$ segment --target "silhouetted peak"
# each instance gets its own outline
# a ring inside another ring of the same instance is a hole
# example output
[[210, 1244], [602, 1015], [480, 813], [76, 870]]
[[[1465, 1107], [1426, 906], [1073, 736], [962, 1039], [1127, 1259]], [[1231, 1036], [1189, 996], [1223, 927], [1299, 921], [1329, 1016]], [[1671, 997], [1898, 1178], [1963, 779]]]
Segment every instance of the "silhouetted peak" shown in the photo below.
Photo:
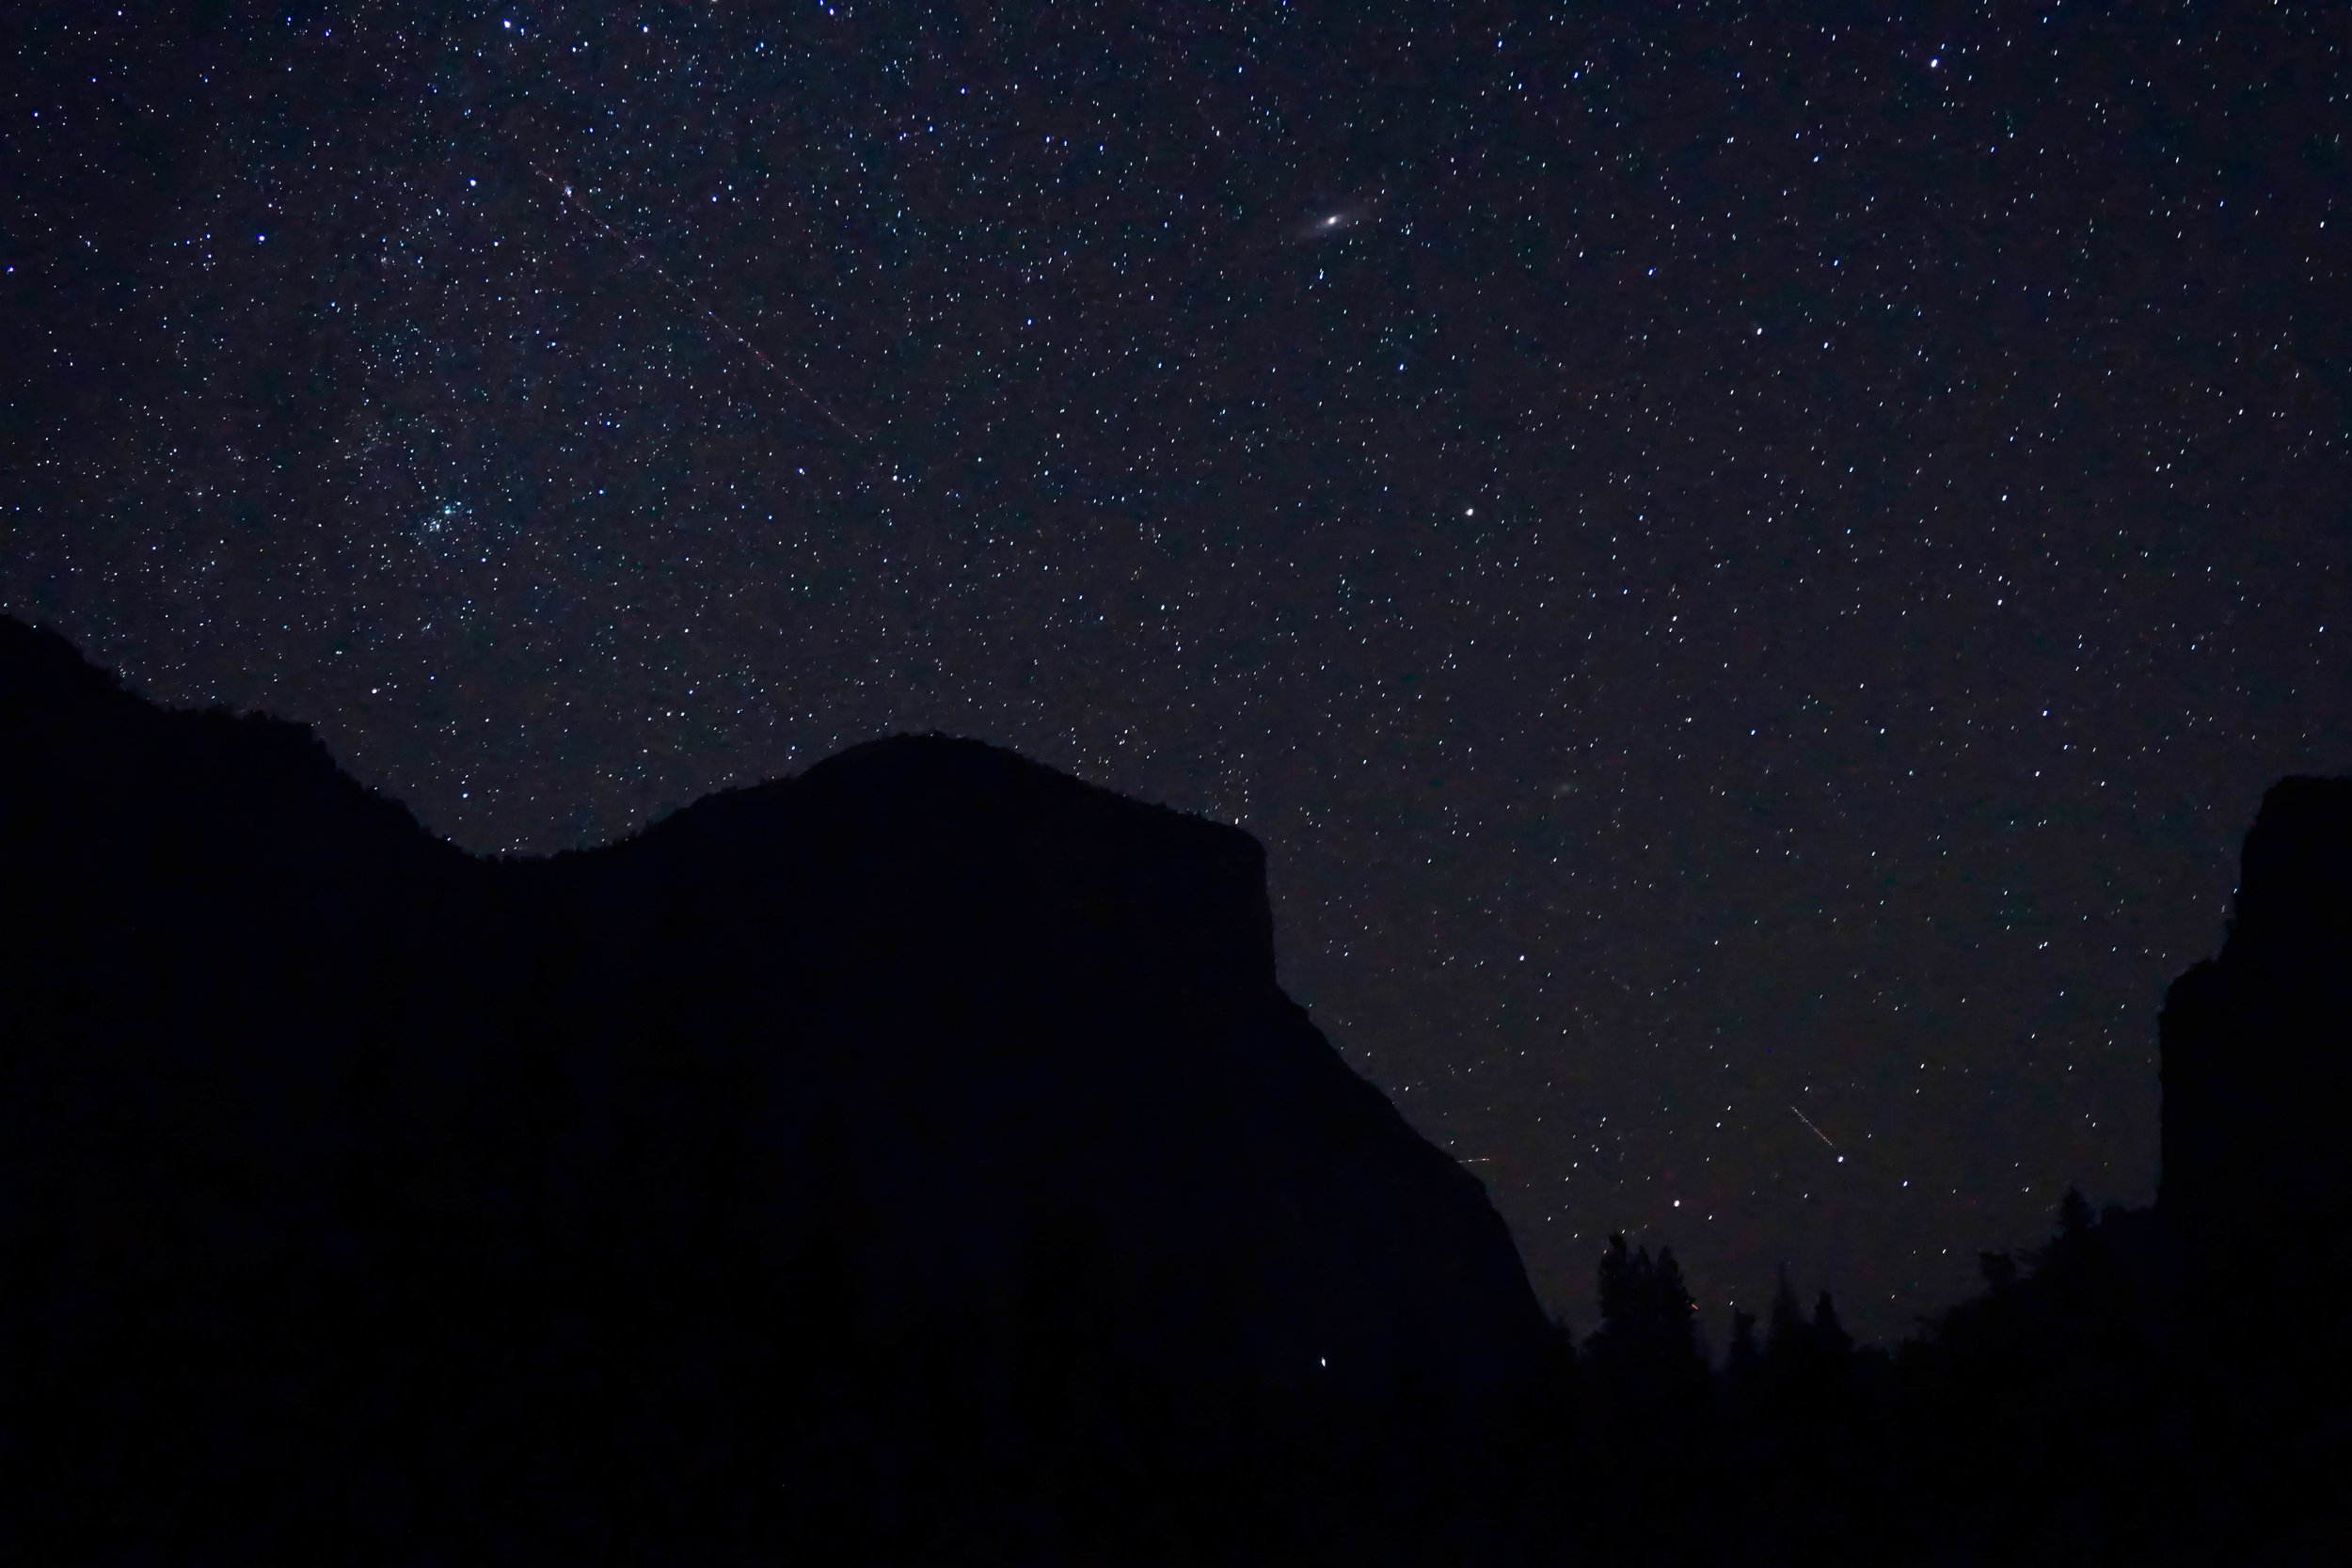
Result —
[[860, 818], [883, 820], [894, 833], [934, 833], [1010, 821], [1057, 822], [1064, 832], [1100, 832], [1112, 824], [1128, 836], [1156, 832], [1174, 844], [1211, 847], [1218, 856], [1263, 868], [1263, 849], [1244, 831], [1168, 808], [1135, 800], [983, 741], [935, 733], [896, 735], [858, 745], [811, 766], [799, 775], [707, 796], [649, 826], [643, 837], [680, 841], [761, 834], [765, 823], [787, 820], [794, 812], [819, 812], [840, 826]]
[[2259, 1253], [2286, 1229], [2332, 1237], [2352, 1233], [2352, 1164], [2341, 1131], [2352, 1108], [2352, 779], [2296, 777], [2272, 786], [2246, 840], [2234, 922], [2219, 958], [2193, 966], [2169, 990], [2161, 1022], [2162, 1136], [2160, 1202], [2171, 1224], [2204, 1259]]
[[1061, 787], [1096, 795], [1111, 794], [1002, 748], [977, 739], [932, 732], [896, 734], [855, 745], [815, 764], [799, 775], [802, 780], [837, 787], [941, 789], [962, 793], [992, 788]]
[[1179, 853], [1203, 853], [1252, 877], [1263, 874], [1263, 851], [1244, 831], [1164, 806], [1136, 800], [983, 741], [934, 733], [897, 735], [856, 746], [810, 768], [793, 782], [803, 794], [892, 813], [894, 829], [919, 828], [925, 823], [1008, 825], [1013, 822], [1050, 826], [1053, 832], [1156, 840]]
[[120, 680], [87, 660], [73, 644], [54, 630], [0, 614], [0, 713], [18, 714], [35, 704], [90, 703], [127, 698]]
[[1263, 848], [1244, 831], [1161, 806], [1133, 800], [984, 742], [930, 734], [890, 736], [852, 748], [789, 779], [718, 793], [666, 817], [612, 852], [649, 876], [691, 889], [695, 897], [758, 901], [758, 892], [789, 882], [833, 901], [832, 935], [961, 926], [993, 943], [1052, 928], [1077, 932], [1225, 990], [1270, 989], [1276, 976]]
[[455, 856], [458, 851], [425, 837], [405, 807], [362, 786], [345, 773], [308, 726], [260, 714], [164, 709], [130, 690], [116, 675], [92, 664], [56, 632], [0, 616], [0, 777], [8, 805], [44, 830], [39, 852], [90, 854], [94, 845], [130, 860], [177, 844], [172, 852], [225, 862], [268, 846], [267, 853], [331, 862], [358, 852]]
[[2297, 776], [2284, 779], [2267, 790], [2256, 820], [2246, 839], [2235, 905], [2237, 929], [2258, 936], [2275, 930], [2294, 930], [2303, 940], [2352, 930], [2352, 778]]

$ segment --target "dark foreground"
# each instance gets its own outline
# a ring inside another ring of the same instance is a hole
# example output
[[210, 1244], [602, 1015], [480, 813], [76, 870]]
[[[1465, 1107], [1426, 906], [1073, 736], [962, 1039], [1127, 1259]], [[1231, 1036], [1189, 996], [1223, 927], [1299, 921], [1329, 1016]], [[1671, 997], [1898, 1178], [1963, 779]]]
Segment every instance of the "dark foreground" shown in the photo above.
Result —
[[0, 1560], [50, 1563], [1419, 1562], [2316, 1563], [2347, 1560], [2347, 1218], [2344, 1148], [2352, 805], [2344, 784], [2291, 780], [2265, 806], [2229, 947], [2176, 986], [2166, 1018], [2166, 1189], [2153, 1212], [2067, 1210], [2040, 1255], [1987, 1260], [1987, 1293], [1893, 1351], [1853, 1347], [1826, 1299], [1734, 1326], [1727, 1358], [1709, 1365], [1672, 1259], [1613, 1249], [1600, 1269], [1600, 1330], [1579, 1346], [1543, 1317], [1485, 1193], [1348, 1069], [1276, 986], [1260, 852], [1243, 833], [1112, 797], [988, 748], [930, 736], [861, 747], [794, 780], [712, 799], [607, 850], [512, 863], [464, 857], [342, 775], [303, 731], [266, 721], [163, 712], [122, 691], [52, 636], [0, 622]]

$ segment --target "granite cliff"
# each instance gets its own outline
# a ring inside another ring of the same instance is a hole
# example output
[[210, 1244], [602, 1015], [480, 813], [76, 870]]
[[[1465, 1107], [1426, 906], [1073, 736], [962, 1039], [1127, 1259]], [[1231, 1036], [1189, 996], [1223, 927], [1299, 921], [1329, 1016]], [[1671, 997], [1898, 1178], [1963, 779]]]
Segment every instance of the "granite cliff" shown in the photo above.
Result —
[[15, 1478], [0, 1549], [47, 1560], [759, 1560], [800, 1549], [839, 1560], [1391, 1556], [1435, 1549], [1436, 1522], [1508, 1512], [1510, 1482], [1487, 1449], [1537, 1389], [1553, 1338], [1481, 1185], [1412, 1131], [1278, 989], [1261, 848], [1239, 831], [1116, 797], [982, 744], [927, 736], [874, 742], [782, 781], [708, 798], [619, 845], [539, 861], [462, 855], [342, 774], [305, 730], [270, 720], [156, 709], [43, 632], [0, 623], [0, 869], [13, 933], [0, 963], [0, 1455]]
[[2162, 1147], [2159, 1207], [2200, 1271], [2243, 1283], [2290, 1268], [2296, 1278], [2271, 1281], [2334, 1307], [2352, 1276], [2352, 1160], [2344, 1123], [2352, 1109], [2352, 778], [2294, 777], [2271, 786], [2246, 840], [2233, 918], [2221, 953], [2181, 975], [2168, 993], [2161, 1021]]

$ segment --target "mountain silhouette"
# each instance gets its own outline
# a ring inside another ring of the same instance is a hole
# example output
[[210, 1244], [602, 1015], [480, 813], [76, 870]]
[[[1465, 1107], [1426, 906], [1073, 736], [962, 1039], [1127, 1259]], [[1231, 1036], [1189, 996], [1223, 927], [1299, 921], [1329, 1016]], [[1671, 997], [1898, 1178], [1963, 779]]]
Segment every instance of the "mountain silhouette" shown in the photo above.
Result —
[[2230, 931], [2220, 955], [2191, 969], [2171, 986], [2161, 1019], [2162, 1148], [2159, 1208], [2199, 1268], [2216, 1276], [2274, 1267], [2267, 1259], [2296, 1258], [2310, 1275], [2293, 1283], [2311, 1296], [2337, 1298], [2352, 1278], [2352, 778], [2292, 777], [2271, 787], [2247, 837]]
[[268, 719], [163, 710], [128, 692], [52, 633], [0, 620], [0, 865], [12, 933], [0, 951], [0, 1554], [21, 1560], [761, 1561], [800, 1549], [832, 1560], [1378, 1560], [1471, 1547], [1445, 1532], [1509, 1509], [1511, 1480], [1491, 1458], [1558, 1353], [1508, 1236], [1479, 1183], [1411, 1130], [1278, 989], [1261, 847], [1240, 831], [1118, 797], [984, 744], [932, 736], [878, 740], [781, 781], [705, 799], [619, 845], [537, 860], [466, 856], [346, 776], [305, 729]]

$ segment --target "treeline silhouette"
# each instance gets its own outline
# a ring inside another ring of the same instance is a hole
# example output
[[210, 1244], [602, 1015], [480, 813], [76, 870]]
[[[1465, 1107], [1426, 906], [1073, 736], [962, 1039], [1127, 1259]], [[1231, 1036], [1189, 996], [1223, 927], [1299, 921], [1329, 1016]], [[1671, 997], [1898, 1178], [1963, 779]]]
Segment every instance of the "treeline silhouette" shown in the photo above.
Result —
[[1623, 1563], [2341, 1563], [2352, 1543], [2344, 1464], [2352, 1457], [2339, 1305], [2300, 1297], [2276, 1275], [2198, 1280], [2157, 1209], [2094, 1211], [2071, 1191], [2047, 1245], [2022, 1255], [1984, 1254], [1985, 1290], [1896, 1346], [1857, 1346], [1824, 1291], [1808, 1310], [1784, 1278], [1762, 1333], [1750, 1314], [1736, 1315], [1715, 1365], [1702, 1354], [1670, 1250], [1652, 1259], [1616, 1241], [1601, 1266], [1600, 1323], [1573, 1360], [1561, 1407], [1564, 1450], [1547, 1463], [1561, 1492], [1541, 1547], [1549, 1560]]
[[1543, 1315], [1484, 1191], [1345, 1067], [1276, 985], [1259, 847], [1243, 833], [1116, 798], [977, 744], [915, 736], [857, 749], [789, 781], [707, 800], [617, 847], [542, 861], [465, 857], [348, 779], [294, 725], [148, 705], [46, 633], [0, 625], [0, 1560], [34, 1562], [2233, 1563], [2344, 1561], [2347, 1250], [2341, 1132], [2312, 1101], [2344, 1081], [2350, 784], [2290, 780], [2265, 802], [2228, 945], [2177, 987], [2165, 1014], [2167, 1178], [2155, 1209], [2097, 1212], [2071, 1194], [2045, 1248], [1986, 1260], [1987, 1291], [1895, 1347], [1856, 1346], [1826, 1292], [1805, 1305], [1785, 1278], [1766, 1323], [1736, 1318], [1713, 1358], [1674, 1257], [1613, 1241], [1598, 1263], [1597, 1328], [1580, 1340]]

